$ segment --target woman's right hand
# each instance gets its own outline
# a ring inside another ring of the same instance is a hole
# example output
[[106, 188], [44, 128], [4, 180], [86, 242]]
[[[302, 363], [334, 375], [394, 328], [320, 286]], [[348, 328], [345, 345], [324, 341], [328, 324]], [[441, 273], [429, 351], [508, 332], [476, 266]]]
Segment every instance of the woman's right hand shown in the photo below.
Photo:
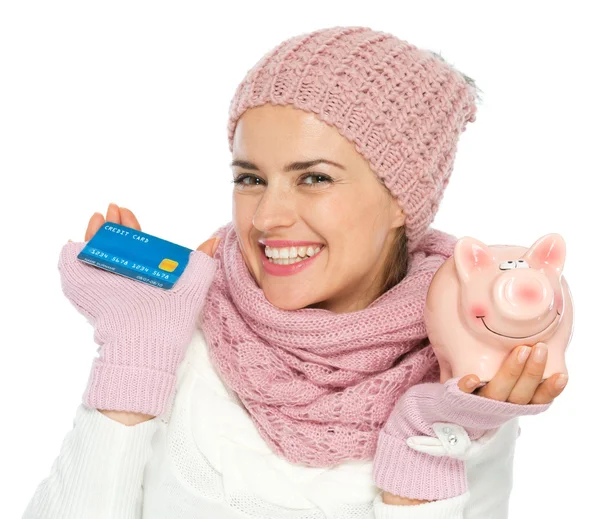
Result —
[[[176, 370], [183, 358], [216, 271], [217, 263], [213, 258], [214, 238], [203, 243], [197, 250], [190, 253], [189, 262], [173, 289], [165, 290], [91, 266], [77, 259], [86, 242], [68, 242], [61, 251], [59, 267], [63, 292], [76, 308], [91, 321], [95, 328], [94, 340], [99, 346], [99, 356], [95, 358], [83, 401], [88, 407], [110, 411], [120, 411], [155, 416], [162, 414], [169, 402], [174, 390]], [[105, 221], [120, 224], [142, 230], [132, 211], [110, 204]], [[103, 215], [96, 212], [90, 219], [85, 237], [87, 242], [105, 222]]]

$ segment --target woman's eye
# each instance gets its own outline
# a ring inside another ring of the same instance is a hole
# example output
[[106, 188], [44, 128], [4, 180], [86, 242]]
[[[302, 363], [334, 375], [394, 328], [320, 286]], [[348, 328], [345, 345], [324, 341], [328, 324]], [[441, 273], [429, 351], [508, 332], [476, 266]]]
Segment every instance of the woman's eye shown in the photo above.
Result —
[[[301, 178], [303, 179], [302, 180], [313, 177], [314, 178], [319, 178], [326, 182], [331, 182], [332, 180], [331, 178], [326, 175], [313, 173], [310, 173]], [[323, 183], [324, 182], [312, 182], [307, 185], [312, 186]]]
[[262, 180], [253, 175], [249, 175], [245, 174], [247, 175], [241, 175], [232, 181], [234, 184], [245, 185], [257, 185], [254, 183], [250, 183], [252, 184], [246, 183], [243, 181], [246, 179], [251, 179], [258, 180]]
[[[332, 182], [332, 180], [329, 176], [322, 174], [310, 173], [301, 177], [301, 183], [310, 187], [327, 182]], [[262, 182], [262, 180], [256, 176], [247, 174], [243, 174], [238, 177], [232, 181], [235, 184], [241, 185], [248, 186], [258, 185], [258, 182]], [[320, 179], [320, 181], [313, 181], [306, 183], [303, 181], [308, 178]], [[250, 179], [250, 182], [245, 182], [246, 179]]]

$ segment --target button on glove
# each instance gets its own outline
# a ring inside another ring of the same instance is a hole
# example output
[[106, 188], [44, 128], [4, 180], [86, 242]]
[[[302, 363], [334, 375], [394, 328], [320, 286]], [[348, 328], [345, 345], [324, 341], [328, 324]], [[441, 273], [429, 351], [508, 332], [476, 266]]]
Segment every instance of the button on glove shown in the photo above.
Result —
[[467, 491], [465, 460], [479, 450], [503, 424], [516, 417], [538, 414], [548, 409], [551, 404], [533, 404], [523, 405], [499, 401], [463, 392], [458, 386], [458, 378], [453, 378], [443, 383], [426, 383], [414, 385], [406, 391], [398, 401], [380, 433], [373, 465], [373, 479], [378, 487], [397, 496], [431, 501], [450, 498], [463, 494]]

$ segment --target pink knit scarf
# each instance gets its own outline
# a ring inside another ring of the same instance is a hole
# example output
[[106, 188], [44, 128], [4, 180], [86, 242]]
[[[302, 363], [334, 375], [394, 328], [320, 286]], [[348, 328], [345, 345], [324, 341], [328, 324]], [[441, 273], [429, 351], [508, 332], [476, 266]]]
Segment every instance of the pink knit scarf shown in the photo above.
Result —
[[410, 257], [408, 273], [402, 281], [382, 295], [363, 310], [338, 314], [327, 310], [308, 308], [290, 311], [277, 308], [268, 301], [246, 266], [239, 247], [233, 223], [229, 222], [212, 235], [222, 237], [214, 257], [218, 262], [217, 271], [198, 322], [206, 338], [212, 362], [224, 381], [239, 397], [265, 441], [279, 454], [291, 462], [316, 467], [328, 467], [347, 460], [368, 460], [373, 458], [379, 432], [401, 394], [418, 382], [439, 381], [439, 366], [428, 341], [423, 319], [424, 304], [429, 284], [436, 271], [453, 252], [456, 237], [431, 228]]

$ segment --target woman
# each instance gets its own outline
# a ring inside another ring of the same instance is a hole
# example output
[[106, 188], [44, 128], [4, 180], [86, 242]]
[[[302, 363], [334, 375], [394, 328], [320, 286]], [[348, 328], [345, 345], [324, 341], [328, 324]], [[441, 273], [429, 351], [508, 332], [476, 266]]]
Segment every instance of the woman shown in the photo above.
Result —
[[[474, 83], [436, 56], [389, 35], [363, 27], [334, 27], [290, 38], [262, 58], [239, 85], [231, 104], [228, 136], [233, 158], [233, 219], [190, 255], [190, 263], [175, 287], [167, 292], [86, 265], [75, 260], [84, 243], [68, 243], [62, 250], [59, 266], [64, 294], [93, 324], [99, 349], [75, 423], [48, 478], [39, 485], [24, 518], [62, 517], [213, 518], [446, 518], [507, 516], [518, 416], [542, 413], [560, 392], [557, 373], [543, 382], [545, 346], [515, 348], [494, 379], [481, 387], [475, 374], [439, 384], [439, 368], [426, 336], [422, 312], [428, 285], [437, 268], [453, 253], [455, 237], [430, 228], [451, 173], [459, 135], [476, 116]], [[105, 220], [141, 229], [133, 212], [111, 204]], [[440, 440], [447, 451], [442, 457], [411, 439], [418, 435]], [[86, 241], [106, 222], [100, 213], [89, 220]]]

